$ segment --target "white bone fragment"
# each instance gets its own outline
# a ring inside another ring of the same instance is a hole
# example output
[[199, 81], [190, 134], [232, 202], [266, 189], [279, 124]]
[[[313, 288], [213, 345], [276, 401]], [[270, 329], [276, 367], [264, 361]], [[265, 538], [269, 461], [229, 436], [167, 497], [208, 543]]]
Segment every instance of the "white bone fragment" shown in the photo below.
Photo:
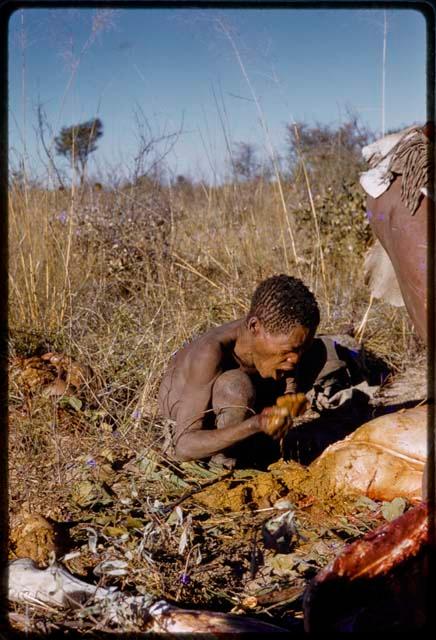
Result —
[[162, 600], [153, 603], [152, 595], [131, 595], [121, 592], [114, 587], [106, 588], [96, 587], [76, 578], [65, 569], [56, 563], [41, 571], [30, 558], [23, 558], [9, 564], [9, 599], [16, 602], [25, 603], [50, 609], [80, 608], [82, 618], [88, 614], [104, 616], [106, 622], [122, 625], [125, 630], [127, 623], [136, 623], [143, 631], [154, 632], [188, 633], [193, 632], [216, 633], [261, 632], [286, 632], [282, 628], [247, 617], [217, 612], [179, 609]]

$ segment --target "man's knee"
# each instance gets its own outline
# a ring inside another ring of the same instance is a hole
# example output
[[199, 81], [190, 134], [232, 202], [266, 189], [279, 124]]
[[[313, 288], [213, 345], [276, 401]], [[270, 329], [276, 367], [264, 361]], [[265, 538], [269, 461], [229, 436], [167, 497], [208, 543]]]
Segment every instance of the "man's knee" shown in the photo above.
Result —
[[212, 405], [215, 410], [228, 407], [241, 408], [253, 408], [256, 395], [254, 386], [249, 376], [240, 370], [229, 370], [221, 374], [214, 383], [212, 394]]

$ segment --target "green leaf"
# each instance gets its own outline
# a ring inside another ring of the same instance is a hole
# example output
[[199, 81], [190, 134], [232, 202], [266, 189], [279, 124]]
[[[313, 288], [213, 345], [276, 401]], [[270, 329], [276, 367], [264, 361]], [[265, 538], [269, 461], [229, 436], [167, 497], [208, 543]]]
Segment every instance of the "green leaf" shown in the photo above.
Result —
[[105, 525], [106, 525], [114, 521], [114, 515], [112, 514], [97, 514], [99, 515], [94, 515], [94, 520], [96, 524]]
[[390, 502], [383, 502], [382, 505], [381, 511], [384, 517], [387, 521], [391, 521], [395, 519], [404, 513], [407, 504], [405, 499], [400, 497], [396, 497]]
[[108, 535], [112, 537], [118, 537], [128, 533], [126, 528], [121, 526], [106, 526], [104, 530], [104, 532]]
[[133, 516], [128, 516], [125, 520], [124, 522], [125, 526], [129, 529], [135, 528], [138, 529], [142, 529], [144, 525], [145, 520], [139, 518], [131, 517]]
[[356, 501], [356, 507], [362, 507], [367, 508], [372, 511], [376, 511], [379, 507], [379, 504], [373, 500], [366, 496], [360, 496]]
[[96, 497], [97, 493], [96, 489], [95, 484], [89, 481], [85, 480], [74, 484], [72, 490], [72, 499], [78, 504], [82, 506], [88, 505], [94, 501]]
[[289, 572], [294, 569], [297, 564], [298, 564], [298, 560], [294, 554], [279, 554], [279, 553], [269, 559], [266, 563], [276, 571], [280, 572]]
[[65, 396], [64, 401], [64, 403], [70, 405], [75, 411], [79, 411], [82, 407], [82, 401], [78, 398], [74, 396]]

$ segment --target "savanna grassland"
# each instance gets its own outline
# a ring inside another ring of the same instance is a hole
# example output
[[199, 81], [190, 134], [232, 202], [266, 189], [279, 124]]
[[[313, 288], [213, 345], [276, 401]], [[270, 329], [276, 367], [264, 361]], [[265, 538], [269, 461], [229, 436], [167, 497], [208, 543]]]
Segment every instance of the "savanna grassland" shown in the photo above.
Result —
[[[56, 553], [59, 560], [72, 549], [81, 553], [64, 564], [76, 575], [95, 581], [92, 570], [106, 558], [117, 559], [126, 570], [117, 575], [100, 573], [100, 583], [115, 584], [124, 589], [140, 588], [176, 603], [230, 611], [263, 585], [247, 586], [261, 575], [253, 569], [252, 530], [266, 514], [250, 511], [236, 516], [210, 511], [186, 499], [169, 518], [162, 508], [211, 479], [206, 469], [165, 464], [158, 454], [162, 428], [155, 401], [160, 380], [171, 354], [187, 340], [210, 327], [239, 317], [247, 311], [251, 294], [259, 280], [280, 272], [300, 277], [316, 294], [321, 310], [321, 332], [358, 334], [368, 350], [385, 360], [396, 377], [425, 360], [425, 352], [414, 333], [406, 312], [375, 300], [362, 327], [370, 296], [363, 277], [363, 256], [372, 239], [357, 175], [362, 168], [356, 148], [333, 137], [324, 146], [319, 138], [296, 157], [292, 172], [249, 175], [236, 171], [225, 184], [213, 186], [183, 178], [169, 182], [145, 176], [120, 186], [93, 184], [49, 190], [24, 180], [11, 182], [9, 196], [9, 294], [10, 362], [9, 491], [12, 529], [27, 514], [40, 514], [57, 524], [63, 541]], [[300, 526], [319, 546], [291, 554], [294, 563], [271, 566], [264, 585], [299, 585], [286, 607], [257, 606], [250, 615], [277, 616], [285, 625], [289, 611], [299, 612], [303, 583], [331, 558], [339, 542], [354, 539], [383, 519], [376, 507], [362, 503], [350, 522], [333, 526], [325, 513], [312, 525], [301, 510]], [[68, 382], [71, 363], [44, 369], [37, 358], [47, 353], [65, 354], [81, 367], [82, 383], [54, 393], [46, 390], [57, 378]], [[62, 616], [32, 613], [36, 629], [45, 630], [66, 624]], [[41, 377], [22, 373], [30, 356]], [[11, 558], [16, 557], [18, 543], [11, 544]], [[79, 628], [87, 628], [83, 619], [74, 623]], [[41, 567], [49, 560], [41, 550]]]

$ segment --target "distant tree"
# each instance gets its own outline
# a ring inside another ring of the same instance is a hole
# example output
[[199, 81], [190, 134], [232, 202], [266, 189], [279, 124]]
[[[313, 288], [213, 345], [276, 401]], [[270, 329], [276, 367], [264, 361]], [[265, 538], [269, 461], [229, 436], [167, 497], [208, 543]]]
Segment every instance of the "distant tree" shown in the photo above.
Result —
[[249, 181], [255, 178], [259, 173], [261, 166], [258, 160], [256, 147], [252, 143], [242, 142], [238, 142], [233, 145], [232, 159], [231, 157], [234, 178]]
[[193, 180], [189, 177], [185, 175], [181, 174], [179, 174], [171, 181], [173, 186], [181, 190], [183, 190], [187, 191], [192, 189], [193, 187]]
[[231, 169], [234, 179], [248, 182], [254, 180], [261, 178], [269, 180], [274, 172], [272, 164], [269, 160], [260, 160], [256, 145], [245, 142], [238, 142], [233, 144], [233, 148], [231, 158]]
[[360, 124], [356, 116], [350, 115], [348, 120], [337, 126], [326, 125], [318, 123], [312, 126], [302, 122], [287, 125], [288, 159], [292, 179], [297, 182], [302, 173], [302, 163], [304, 162], [307, 171], [311, 180], [311, 185], [314, 191], [320, 191], [327, 187], [335, 188], [345, 182], [353, 182], [357, 180], [359, 171], [363, 169], [363, 160], [361, 154], [361, 148], [374, 139], [373, 133]]
[[67, 157], [78, 172], [80, 176], [80, 184], [83, 185], [89, 155], [97, 149], [97, 141], [103, 134], [103, 125], [100, 119], [96, 118], [88, 121], [67, 127], [63, 127], [60, 132], [59, 136], [55, 137], [55, 144], [57, 154]]
[[23, 158], [20, 158], [16, 166], [11, 166], [9, 170], [9, 188], [12, 190], [24, 191], [30, 189], [36, 189], [41, 188], [41, 182], [35, 175], [31, 175], [28, 170], [26, 170], [25, 164]]

